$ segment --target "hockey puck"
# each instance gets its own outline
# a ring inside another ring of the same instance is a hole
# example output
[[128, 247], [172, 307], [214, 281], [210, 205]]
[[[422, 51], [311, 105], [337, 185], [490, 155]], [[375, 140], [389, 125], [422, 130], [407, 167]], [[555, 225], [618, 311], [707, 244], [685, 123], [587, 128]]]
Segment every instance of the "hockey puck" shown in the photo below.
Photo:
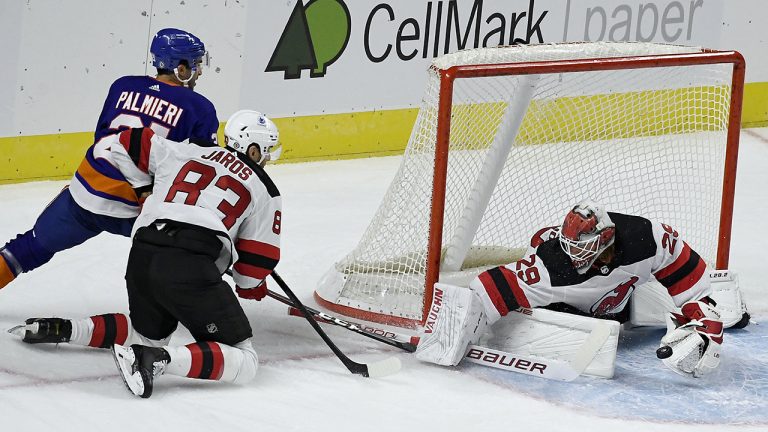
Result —
[[656, 354], [657, 358], [661, 359], [665, 359], [670, 357], [671, 355], [672, 357], [673, 352], [672, 348], [668, 346], [662, 346], [656, 350]]

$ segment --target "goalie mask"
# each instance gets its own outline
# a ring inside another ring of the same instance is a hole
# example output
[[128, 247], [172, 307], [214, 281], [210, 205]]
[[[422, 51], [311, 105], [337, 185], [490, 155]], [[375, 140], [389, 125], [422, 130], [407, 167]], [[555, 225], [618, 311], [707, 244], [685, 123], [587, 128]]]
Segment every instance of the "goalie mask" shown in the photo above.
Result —
[[561, 248], [568, 255], [579, 274], [585, 273], [604, 250], [613, 244], [615, 235], [615, 226], [603, 206], [590, 201], [584, 201], [573, 208], [566, 216], [558, 235]]
[[282, 147], [279, 142], [279, 133], [275, 124], [268, 118], [259, 112], [251, 110], [241, 110], [233, 114], [229, 119], [226, 124], [224, 132], [225, 140], [225, 145], [237, 151], [247, 155], [248, 150], [251, 145], [257, 145], [260, 151], [261, 157], [257, 163], [262, 164], [267, 161], [274, 161], [280, 158]]

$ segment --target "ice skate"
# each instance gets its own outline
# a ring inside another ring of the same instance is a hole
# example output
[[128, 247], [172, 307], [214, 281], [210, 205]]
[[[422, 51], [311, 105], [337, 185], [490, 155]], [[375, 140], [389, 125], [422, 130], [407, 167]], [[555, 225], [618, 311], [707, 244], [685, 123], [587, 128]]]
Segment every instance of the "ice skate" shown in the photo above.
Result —
[[164, 349], [135, 344], [128, 347], [117, 345], [113, 346], [113, 355], [126, 387], [134, 394], [143, 398], [149, 398], [153, 390], [153, 378], [163, 374], [166, 366], [170, 360], [169, 354]]
[[32, 344], [45, 343], [64, 343], [70, 341], [72, 330], [71, 320], [59, 318], [30, 318], [25, 321], [25, 324], [16, 326], [8, 330], [8, 332], [17, 336], [21, 337], [23, 342]]

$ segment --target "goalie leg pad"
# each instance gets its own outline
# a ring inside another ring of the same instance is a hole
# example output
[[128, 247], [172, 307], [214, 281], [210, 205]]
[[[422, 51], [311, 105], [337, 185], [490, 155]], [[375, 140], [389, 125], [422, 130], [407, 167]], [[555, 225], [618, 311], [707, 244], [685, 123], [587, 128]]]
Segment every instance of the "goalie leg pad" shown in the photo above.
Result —
[[469, 289], [440, 283], [435, 285], [435, 292], [432, 307], [427, 322], [422, 331], [419, 344], [415, 353], [418, 360], [447, 366], [456, 365], [463, 359], [469, 345], [476, 343], [487, 330], [488, 324], [481, 300], [475, 292]]
[[[711, 292], [710, 296], [716, 303], [715, 308], [719, 314], [725, 328], [736, 327], [744, 327], [748, 322], [748, 312], [739, 288], [738, 273], [727, 270], [718, 270], [710, 272]], [[747, 322], [740, 323], [745, 316], [747, 317]]]
[[676, 305], [665, 287], [653, 279], [637, 288], [633, 294], [629, 304], [630, 312], [630, 324], [633, 326], [647, 326], [664, 327], [666, 324], [666, 317], [670, 311], [676, 309]]
[[[523, 309], [510, 313], [492, 326], [488, 336], [482, 338], [478, 345], [506, 352], [515, 353], [521, 356], [531, 356], [544, 359], [585, 364], [583, 369], [576, 372], [586, 375], [610, 379], [614, 375], [615, 363], [620, 327], [619, 322], [576, 315], [539, 308]], [[582, 363], [576, 359], [583, 359]]]
[[[715, 307], [725, 328], [740, 328], [748, 325], [749, 315], [739, 287], [738, 276], [734, 271], [724, 270], [714, 270], [709, 273], [711, 288], [710, 296], [716, 303]], [[650, 281], [634, 291], [630, 307], [630, 323], [635, 326], [665, 326], [667, 316], [669, 311], [676, 309], [674, 302], [664, 287], [656, 281]]]

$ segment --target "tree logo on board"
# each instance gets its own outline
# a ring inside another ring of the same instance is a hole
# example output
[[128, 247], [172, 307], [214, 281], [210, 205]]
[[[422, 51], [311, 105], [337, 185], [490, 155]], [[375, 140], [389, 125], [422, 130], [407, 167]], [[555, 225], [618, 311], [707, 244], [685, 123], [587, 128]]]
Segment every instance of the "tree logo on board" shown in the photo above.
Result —
[[310, 77], [315, 78], [325, 76], [327, 67], [335, 62], [344, 51], [350, 38], [351, 18], [349, 11], [343, 0], [310, 0], [305, 6], [302, 0], [298, 0], [292, 12], [268, 63], [265, 72], [271, 72], [280, 71], [284, 72], [284, 79], [297, 79], [301, 77], [301, 70], [310, 69]]

